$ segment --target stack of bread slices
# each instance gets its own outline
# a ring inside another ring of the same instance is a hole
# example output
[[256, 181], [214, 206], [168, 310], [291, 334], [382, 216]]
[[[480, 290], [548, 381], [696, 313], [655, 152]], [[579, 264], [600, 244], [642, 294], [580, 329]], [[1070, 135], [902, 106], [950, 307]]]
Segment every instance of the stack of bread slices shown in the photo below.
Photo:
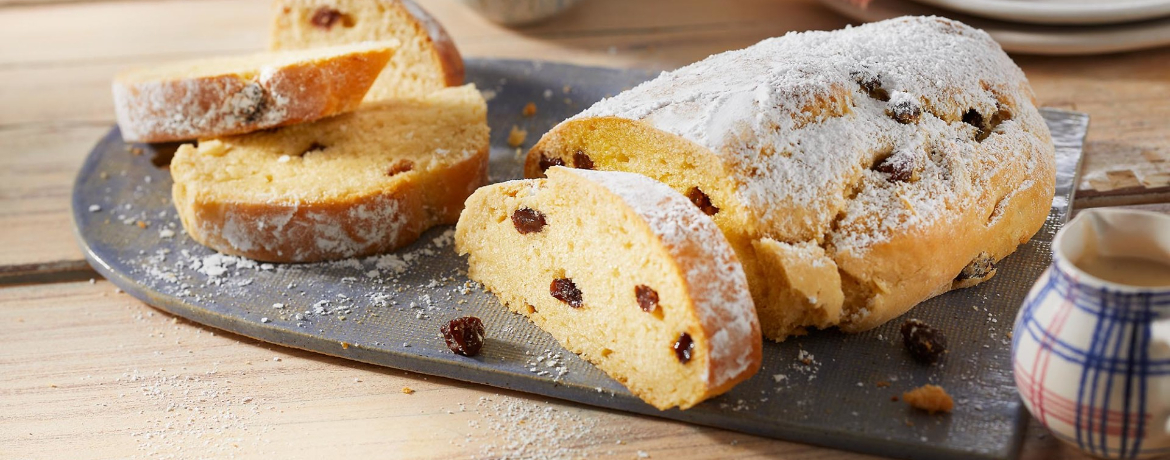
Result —
[[171, 163], [174, 204], [190, 237], [220, 252], [271, 262], [312, 262], [382, 253], [410, 243], [430, 226], [455, 223], [465, 199], [487, 180], [489, 141], [485, 101], [473, 85], [463, 85], [463, 60], [439, 23], [410, 0], [277, 0], [269, 52], [258, 55], [197, 60], [123, 72], [116, 77], [113, 88], [117, 118], [124, 140], [140, 142], [192, 141], [179, 147]]

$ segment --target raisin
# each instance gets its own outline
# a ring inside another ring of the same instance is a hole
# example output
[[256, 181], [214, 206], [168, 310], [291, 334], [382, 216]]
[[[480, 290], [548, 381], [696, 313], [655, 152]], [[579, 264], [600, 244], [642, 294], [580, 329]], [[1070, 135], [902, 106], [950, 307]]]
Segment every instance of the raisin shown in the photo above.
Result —
[[976, 128], [977, 129], [976, 138], [977, 140], [981, 141], [986, 138], [988, 134], [985, 129], [984, 117], [979, 112], [972, 108], [962, 115], [962, 121]]
[[565, 164], [563, 160], [555, 157], [551, 158], [547, 156], [543, 153], [540, 154], [539, 166], [542, 173], [546, 171], [551, 167], [556, 166], [564, 166]]
[[565, 278], [554, 279], [550, 286], [550, 294], [555, 298], [565, 303], [574, 308], [581, 308], [583, 304], [583, 300], [582, 293], [571, 279]]
[[635, 287], [635, 293], [637, 302], [642, 310], [648, 313], [654, 312], [658, 307], [659, 297], [657, 292], [648, 286], [644, 285], [639, 285]]
[[581, 150], [577, 150], [573, 155], [574, 167], [581, 169], [587, 169], [591, 170], [594, 169], [594, 163], [590, 157]]
[[988, 253], [981, 253], [966, 266], [962, 270], [955, 280], [962, 281], [972, 279], [982, 279], [995, 270], [994, 260]]
[[900, 100], [896, 103], [889, 104], [889, 114], [897, 121], [902, 124], [910, 124], [919, 121], [921, 114], [921, 108], [918, 104], [911, 100]]
[[526, 234], [540, 232], [546, 224], [545, 216], [538, 211], [528, 208], [520, 208], [513, 212], [511, 219], [517, 231], [521, 234]]
[[336, 23], [342, 19], [343, 15], [340, 11], [326, 6], [322, 6], [313, 13], [310, 21], [313, 25], [330, 31]]
[[913, 180], [915, 175], [913, 160], [906, 155], [899, 155], [895, 154], [887, 157], [873, 167], [875, 171], [888, 174], [888, 182], [909, 182]]
[[996, 128], [1005, 121], [1012, 120], [1012, 115], [1010, 111], [997, 104], [998, 109], [995, 113], [991, 114], [990, 118], [985, 126], [981, 129], [976, 138], [977, 141], [981, 142], [991, 135]]
[[387, 176], [393, 176], [402, 173], [411, 171], [414, 167], [414, 163], [410, 160], [403, 159], [396, 162], [389, 168], [387, 172]]
[[938, 362], [946, 351], [947, 344], [945, 336], [937, 329], [917, 319], [908, 319], [901, 325], [901, 332], [904, 346], [915, 360], [925, 364], [933, 364]]
[[311, 152], [318, 151], [323, 151], [328, 147], [326, 146], [314, 141], [300, 154], [302, 156]]
[[478, 317], [469, 316], [454, 319], [442, 326], [440, 330], [449, 349], [455, 353], [466, 356], [474, 356], [478, 354], [484, 344], [485, 330], [482, 322]]
[[258, 82], [251, 82], [243, 88], [239, 94], [244, 100], [235, 111], [235, 115], [242, 118], [247, 122], [256, 122], [262, 117], [268, 108], [269, 104], [268, 92]]
[[702, 210], [706, 215], [714, 215], [719, 212], [719, 208], [713, 205], [709, 197], [697, 187], [693, 187], [687, 191], [686, 196], [689, 200]]
[[677, 358], [681, 363], [686, 364], [692, 358], [694, 346], [694, 343], [689, 333], [683, 332], [672, 346]]
[[890, 97], [888, 91], [883, 88], [879, 77], [875, 75], [865, 75], [860, 72], [856, 72], [852, 75], [864, 92], [870, 97], [884, 102], [889, 101]]

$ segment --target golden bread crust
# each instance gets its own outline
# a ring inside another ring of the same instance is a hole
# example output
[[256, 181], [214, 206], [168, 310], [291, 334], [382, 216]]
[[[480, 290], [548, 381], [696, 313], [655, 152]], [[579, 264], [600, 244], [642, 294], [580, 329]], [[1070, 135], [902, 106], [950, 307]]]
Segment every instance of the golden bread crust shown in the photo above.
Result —
[[[442, 88], [462, 85], [464, 81], [464, 66], [462, 57], [450, 36], [438, 21], [411, 0], [273, 0], [274, 13], [270, 39], [270, 50], [301, 49], [358, 41], [399, 39], [404, 47], [394, 56], [371, 90], [367, 100], [374, 101], [402, 97], [412, 97]], [[321, 17], [337, 19], [321, 20]]]
[[[366, 256], [388, 252], [412, 243], [426, 230], [434, 226], [455, 224], [462, 203], [476, 186], [487, 182], [487, 148], [472, 157], [444, 168], [414, 175], [393, 188], [332, 201], [303, 203], [259, 202], [247, 203], [221, 201], [176, 182], [173, 188], [173, 200], [184, 228], [195, 241], [223, 253], [269, 262], [302, 263]], [[465, 187], [436, 186], [443, 184], [469, 184]]]
[[[273, 54], [242, 58], [251, 68], [209, 72], [205, 75], [162, 72], [147, 69], [126, 71], [116, 77], [112, 86], [116, 116], [124, 140], [131, 142], [165, 142], [232, 135], [315, 120], [350, 111], [357, 107], [393, 54], [392, 42], [377, 47], [344, 45], [331, 54], [308, 56], [301, 60], [289, 60]], [[174, 64], [179, 68], [199, 69], [200, 61]]]

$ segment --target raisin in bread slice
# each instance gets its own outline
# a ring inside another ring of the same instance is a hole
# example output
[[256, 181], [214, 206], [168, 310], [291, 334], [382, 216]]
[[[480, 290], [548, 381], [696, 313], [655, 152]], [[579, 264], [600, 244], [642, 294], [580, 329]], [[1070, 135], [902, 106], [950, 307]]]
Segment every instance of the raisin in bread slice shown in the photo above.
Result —
[[445, 87], [462, 85], [464, 78], [463, 60], [443, 26], [411, 0], [275, 0], [270, 47], [275, 50], [308, 48], [361, 41], [397, 39], [402, 45], [371, 90], [367, 100], [378, 100], [396, 97], [409, 97], [430, 92]]
[[485, 102], [473, 85], [441, 90], [423, 97], [365, 105], [357, 111], [311, 123], [180, 146], [170, 166], [174, 180], [173, 199], [186, 231], [193, 239], [220, 252], [273, 262], [307, 262], [367, 255], [391, 250], [412, 242], [429, 226], [455, 223], [466, 198], [487, 179], [489, 140]]
[[986, 33], [944, 18], [905, 17], [832, 32], [797, 33], [766, 40], [747, 49], [720, 54], [671, 72], [597, 104], [552, 129], [528, 153], [525, 176], [539, 178], [550, 165], [638, 172], [662, 181], [688, 196], [720, 226], [744, 265], [765, 336], [777, 340], [815, 328], [837, 327], [859, 332], [880, 325], [930, 297], [990, 278], [996, 263], [1026, 241], [1043, 225], [1053, 200], [1055, 169], [1054, 146], [1024, 74]]
[[352, 110], [358, 106], [399, 45], [394, 40], [353, 44], [302, 51], [295, 51], [184, 61], [125, 71], [116, 76], [112, 87], [117, 122], [124, 140], [135, 142], [166, 142], [238, 134], [296, 123], [312, 121]]
[[631, 392], [659, 409], [686, 408], [726, 391], [758, 370], [761, 357], [760, 329], [741, 266], [719, 229], [685, 198], [667, 186], [637, 174], [555, 168], [548, 171], [548, 179], [515, 181], [486, 186], [471, 196], [457, 225], [455, 241], [458, 252], [469, 256], [469, 276], [496, 294], [510, 309], [531, 319], [568, 349], [580, 355], [629, 388]]

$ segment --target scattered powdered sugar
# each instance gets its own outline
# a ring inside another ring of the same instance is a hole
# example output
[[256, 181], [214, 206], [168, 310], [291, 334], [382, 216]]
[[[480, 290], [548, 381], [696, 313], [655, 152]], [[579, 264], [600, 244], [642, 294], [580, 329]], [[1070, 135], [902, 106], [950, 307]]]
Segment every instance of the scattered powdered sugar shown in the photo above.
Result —
[[559, 380], [569, 372], [568, 367], [562, 359], [560, 352], [555, 352], [551, 350], [546, 350], [542, 353], [534, 356], [529, 352], [525, 354], [531, 357], [525, 361], [530, 373], [543, 377], [551, 377], [554, 382]]
[[732, 248], [714, 222], [686, 198], [668, 186], [639, 174], [562, 168], [555, 168], [548, 171], [551, 178], [559, 174], [574, 174], [600, 185], [616, 195], [646, 221], [650, 229], [676, 258], [685, 271], [686, 280], [704, 330], [715, 332], [708, 337], [710, 354], [710, 375], [703, 376], [709, 385], [717, 386], [743, 373], [753, 364], [752, 355], [753, 347], [744, 345], [758, 339], [756, 311], [747, 286], [746, 276]]
[[272, 431], [272, 425], [256, 422], [263, 409], [258, 399], [249, 396], [237, 397], [230, 385], [225, 385], [214, 366], [211, 371], [195, 372], [185, 368], [170, 371], [161, 369], [151, 372], [143, 372], [138, 369], [130, 369], [111, 383], [120, 387], [135, 387], [135, 392], [118, 394], [116, 404], [132, 404], [131, 398], [145, 400], [148, 404], [139, 406], [151, 409], [152, 416], [145, 421], [146, 427], [130, 430], [127, 434], [134, 439], [139, 449], [150, 457], [177, 458], [194, 454], [217, 456], [234, 455], [243, 443], [253, 444]]
[[[599, 428], [597, 418], [570, 408], [558, 407], [547, 403], [541, 404], [518, 398], [506, 396], [479, 397], [474, 408], [481, 420], [469, 420], [468, 425], [473, 431], [467, 435], [468, 444], [477, 443], [480, 447], [480, 453], [486, 458], [580, 458], [586, 455], [592, 441], [601, 436], [593, 431]], [[480, 431], [487, 432], [481, 437], [475, 434]]]

